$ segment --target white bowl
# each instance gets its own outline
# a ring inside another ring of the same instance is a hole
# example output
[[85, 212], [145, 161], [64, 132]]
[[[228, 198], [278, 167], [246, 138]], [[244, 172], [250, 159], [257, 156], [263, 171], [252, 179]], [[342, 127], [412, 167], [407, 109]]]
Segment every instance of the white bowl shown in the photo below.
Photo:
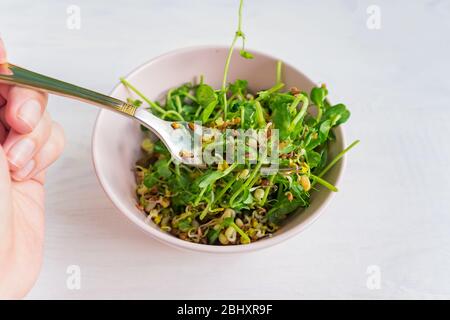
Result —
[[[312, 193], [310, 207], [291, 214], [283, 227], [272, 236], [246, 245], [220, 246], [197, 244], [181, 240], [161, 230], [155, 225], [145, 222], [145, 215], [136, 207], [135, 182], [133, 168], [141, 153], [140, 148], [142, 134], [138, 123], [113, 112], [102, 110], [98, 116], [93, 135], [92, 151], [95, 170], [100, 182], [106, 193], [118, 209], [129, 219], [144, 231], [157, 240], [176, 247], [204, 252], [221, 253], [240, 253], [268, 247], [281, 242], [299, 233], [320, 216], [334, 193], [322, 187]], [[156, 100], [164, 97], [168, 89], [196, 79], [201, 74], [205, 76], [205, 81], [216, 88], [220, 88], [228, 47], [202, 46], [177, 50], [152, 59], [129, 74], [126, 78], [151, 99]], [[259, 52], [251, 51], [255, 59], [249, 60], [240, 57], [238, 52], [234, 52], [228, 78], [230, 82], [239, 79], [248, 79], [250, 91], [254, 92], [272, 87], [276, 78], [276, 63], [279, 59]], [[282, 80], [286, 85], [285, 89], [294, 86], [308, 93], [315, 84], [298, 70], [288, 64], [284, 64]], [[345, 157], [326, 174], [325, 179], [337, 186], [345, 164]], [[343, 130], [339, 127], [333, 130], [337, 139], [330, 147], [330, 159], [344, 148]], [[110, 95], [122, 99], [127, 99], [128, 91], [119, 83]]]

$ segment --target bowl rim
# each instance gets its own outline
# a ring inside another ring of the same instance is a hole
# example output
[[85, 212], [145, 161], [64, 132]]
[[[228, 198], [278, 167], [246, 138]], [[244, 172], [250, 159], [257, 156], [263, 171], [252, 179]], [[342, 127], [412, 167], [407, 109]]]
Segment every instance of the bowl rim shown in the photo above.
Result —
[[[223, 246], [204, 244], [198, 244], [180, 239], [161, 230], [149, 228], [148, 224], [136, 217], [135, 214], [129, 211], [127, 206], [117, 199], [109, 195], [112, 194], [111, 186], [109, 186], [103, 173], [99, 170], [97, 141], [100, 134], [98, 128], [103, 114], [110, 111], [101, 109], [97, 115], [94, 125], [91, 142], [91, 152], [94, 169], [96, 175], [104, 192], [117, 209], [139, 228], [154, 239], [174, 247], [179, 248], [186, 249], [190, 251], [212, 253], [241, 253], [248, 252], [270, 247], [281, 243], [303, 231], [318, 219], [334, 197], [335, 193], [331, 192], [317, 208], [314, 212], [301, 223], [294, 226], [289, 230], [269, 238], [247, 244], [243, 244], [228, 246]], [[187, 52], [203, 50], [229, 49], [229, 46], [221, 45], [199, 45], [197, 46], [190, 46], [177, 49], [161, 54], [141, 64], [126, 75], [124, 78], [127, 79], [137, 74], [150, 65], [156, 63], [161, 59]], [[257, 50], [247, 49], [247, 51], [266, 58], [282, 61], [284, 65], [289, 67], [309, 81], [317, 86], [317, 84], [295, 67], [281, 59], [266, 53], [261, 52]], [[341, 165], [340, 169], [337, 173], [335, 187], [339, 186], [347, 165], [346, 154], [340, 159]], [[345, 130], [340, 126], [333, 129], [340, 132], [342, 145], [345, 147]], [[108, 94], [112, 95], [121, 85], [119, 81]]]

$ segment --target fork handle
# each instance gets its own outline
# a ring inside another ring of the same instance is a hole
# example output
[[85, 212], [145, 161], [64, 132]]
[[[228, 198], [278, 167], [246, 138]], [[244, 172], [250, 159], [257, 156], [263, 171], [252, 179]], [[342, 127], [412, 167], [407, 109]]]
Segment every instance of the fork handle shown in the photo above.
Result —
[[115, 111], [131, 117], [135, 117], [134, 116], [138, 107], [132, 105], [128, 103], [112, 97], [56, 79], [25, 69], [10, 63], [0, 64], [0, 82], [39, 90], [62, 96], [69, 97]]

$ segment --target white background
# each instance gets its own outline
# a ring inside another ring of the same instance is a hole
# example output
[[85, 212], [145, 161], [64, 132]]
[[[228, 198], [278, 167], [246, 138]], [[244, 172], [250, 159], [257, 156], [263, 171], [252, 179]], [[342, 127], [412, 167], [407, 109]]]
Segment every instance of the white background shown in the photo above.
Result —
[[[185, 299], [260, 298], [450, 298], [450, 175], [449, 171], [450, 97], [450, 1], [358, 1], [354, 0], [302, 1], [247, 0], [245, 5], [243, 29], [247, 36], [249, 47], [275, 55], [294, 65], [318, 82], [327, 82], [332, 100], [345, 102], [353, 114], [346, 127], [348, 142], [359, 137], [361, 144], [351, 152], [341, 190], [323, 216], [308, 230], [283, 244], [260, 252], [239, 256], [216, 256], [182, 252], [155, 242], [129, 223], [113, 206], [102, 190], [95, 176], [91, 160], [90, 141], [97, 110], [93, 107], [55, 97], [50, 98], [49, 111], [66, 129], [67, 145], [64, 155], [49, 173], [47, 189], [47, 224], [44, 261], [40, 278], [27, 298], [139, 298]], [[0, 32], [8, 47], [10, 62], [103, 92], [109, 92], [118, 78], [152, 57], [177, 48], [194, 45], [230, 43], [236, 26], [238, 1], [225, 0], [115, 1], [36, 1], [0, 0]], [[66, 9], [71, 3], [81, 7], [81, 30], [68, 30]], [[81, 269], [81, 290], [69, 290], [66, 286], [68, 265], [79, 265]], [[373, 3], [381, 8], [381, 30], [368, 30], [366, 9]], [[370, 265], [378, 266], [381, 273], [381, 288], [373, 291], [366, 286]]]

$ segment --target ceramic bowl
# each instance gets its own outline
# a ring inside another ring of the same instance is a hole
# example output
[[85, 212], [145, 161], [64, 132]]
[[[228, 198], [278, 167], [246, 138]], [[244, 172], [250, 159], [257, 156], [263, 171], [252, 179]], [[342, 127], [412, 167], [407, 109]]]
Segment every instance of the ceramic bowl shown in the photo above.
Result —
[[[280, 230], [270, 237], [245, 245], [221, 246], [189, 243], [159, 229], [156, 225], [145, 221], [145, 215], [136, 206], [134, 164], [141, 154], [140, 145], [142, 134], [138, 123], [120, 115], [103, 109], [98, 116], [93, 134], [92, 152], [96, 174], [107, 195], [121, 212], [137, 226], [152, 237], [171, 246], [203, 252], [222, 253], [241, 253], [269, 247], [298, 234], [319, 217], [333, 197], [333, 193], [322, 187], [312, 193], [310, 206], [290, 215]], [[198, 79], [199, 75], [204, 75], [206, 82], [216, 88], [220, 88], [222, 80], [224, 65], [228, 51], [228, 47], [205, 46], [181, 49], [165, 54], [153, 59], [134, 70], [126, 78], [152, 100], [163, 99], [168, 89]], [[237, 79], [247, 79], [251, 92], [256, 92], [273, 86], [276, 78], [276, 64], [279, 59], [263, 53], [251, 51], [255, 58], [250, 60], [240, 57], [238, 51], [233, 54], [228, 79], [231, 83]], [[316, 84], [294, 67], [284, 63], [282, 80], [288, 88], [294, 86], [308, 93]], [[338, 186], [345, 164], [345, 157], [326, 174], [325, 179]], [[344, 138], [342, 128], [338, 127], [334, 129], [336, 140], [330, 147], [330, 159], [344, 148]], [[111, 95], [124, 100], [129, 96], [129, 92], [120, 84], [112, 90]]]

